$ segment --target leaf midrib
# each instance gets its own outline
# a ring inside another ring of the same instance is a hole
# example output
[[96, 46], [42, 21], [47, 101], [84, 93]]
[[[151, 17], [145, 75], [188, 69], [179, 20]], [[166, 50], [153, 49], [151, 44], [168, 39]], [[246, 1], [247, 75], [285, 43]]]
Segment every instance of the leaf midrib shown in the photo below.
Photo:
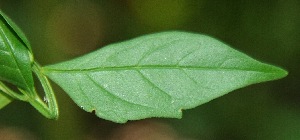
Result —
[[115, 71], [130, 70], [157, 69], [167, 69], [172, 70], [176, 69], [180, 70], [187, 69], [206, 70], [213, 71], [242, 71], [249, 72], [264, 73], [275, 74], [279, 71], [263, 71], [252, 69], [246, 69], [230, 68], [212, 67], [207, 67], [191, 66], [187, 66], [169, 65], [145, 65], [141, 66], [128, 66], [110, 67], [91, 68], [75, 69], [64, 69], [50, 68], [44, 67], [43, 70], [44, 73], [49, 73], [56, 72], [61, 73], [65, 72], [72, 73], [83, 73], [90, 72], [109, 71]]
[[[22, 81], [27, 85], [25, 86], [29, 87], [29, 85], [26, 80], [22, 73], [22, 71], [20, 69], [20, 64], [18, 63], [16, 58], [15, 55], [12, 54], [13, 50], [12, 51], [11, 47], [6, 47], [9, 51], [6, 52], [9, 53], [9, 54], [13, 59], [15, 63], [16, 67], [17, 66], [16, 70], [18, 71], [22, 78]], [[3, 42], [7, 45], [12, 46], [10, 42], [9, 43], [9, 39], [6, 37], [5, 33], [1, 27], [0, 29], [0, 34], [3, 38]]]

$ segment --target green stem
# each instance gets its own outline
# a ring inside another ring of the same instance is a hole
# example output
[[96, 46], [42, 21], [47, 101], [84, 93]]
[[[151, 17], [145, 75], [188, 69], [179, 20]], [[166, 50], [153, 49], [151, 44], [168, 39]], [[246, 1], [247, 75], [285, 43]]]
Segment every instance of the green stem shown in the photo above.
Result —
[[15, 92], [8, 87], [2, 82], [0, 80], [0, 89], [1, 91], [14, 99], [25, 101], [27, 100], [27, 97], [25, 95], [19, 94]]
[[[53, 91], [49, 81], [48, 80], [46, 76], [41, 73], [41, 67], [35, 62], [34, 61], [32, 68], [33, 72], [35, 73], [39, 80], [40, 81], [45, 93], [45, 101], [41, 100], [35, 90], [34, 89], [35, 94], [35, 98], [29, 98], [31, 99], [27, 101], [33, 106], [41, 113], [46, 117], [50, 119], [57, 119], [58, 117], [58, 113], [59, 113], [56, 99]], [[47, 106], [46, 104], [45, 106], [45, 102], [49, 105]]]
[[49, 81], [48, 80], [46, 76], [41, 73], [41, 67], [35, 62], [34, 62], [32, 67], [32, 71], [35, 73], [41, 84], [44, 90], [45, 95], [44, 100], [44, 101], [40, 98], [38, 94], [34, 88], [30, 91], [28, 91], [18, 88], [19, 90], [22, 94], [17, 93], [9, 88], [4, 83], [0, 81], [0, 91], [1, 91], [12, 98], [15, 99], [28, 102], [42, 114], [46, 117], [50, 119], [57, 119], [58, 117], [58, 113], [59, 113], [56, 99], [53, 91]]

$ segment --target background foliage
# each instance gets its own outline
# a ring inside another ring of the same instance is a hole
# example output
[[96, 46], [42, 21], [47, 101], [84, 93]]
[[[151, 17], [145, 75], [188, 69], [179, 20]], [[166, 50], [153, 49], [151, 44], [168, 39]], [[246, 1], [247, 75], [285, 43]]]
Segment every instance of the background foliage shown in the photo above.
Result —
[[173, 119], [152, 119], [136, 122], [132, 122], [122, 125], [99, 119], [93, 114], [84, 112], [73, 103], [69, 97], [57, 87], [55, 90], [60, 108], [60, 117], [58, 121], [47, 120], [28, 104], [20, 102], [14, 102], [0, 111], [0, 139], [11, 137], [22, 139], [49, 139], [53, 140], [64, 139], [133, 139], [134, 135], [143, 135], [147, 129], [146, 134], [153, 135], [142, 138], [181, 139], [204, 139], [208, 140], [223, 139], [259, 139], [263, 140], [274, 139], [290, 139], [295, 140], [300, 139], [300, 85], [299, 65], [300, 57], [300, 27], [300, 1], [296, 0], [261, 1], [257, 0], [251, 1], [245, 1], [173, 0], [115, 0], [109, 1], [83, 0], [67, 0], [63, 1], [53, 0], [36, 1], [32, 0], [0, 0], [0, 8], [16, 22], [26, 34], [31, 43], [37, 60], [43, 65], [54, 63], [76, 57], [101, 47], [105, 45], [133, 38], [144, 34], [169, 30], [181, 30], [206, 34], [217, 38], [237, 49], [259, 60], [281, 66], [289, 71], [289, 76], [281, 80], [255, 85], [238, 90], [191, 110], [185, 111], [181, 120]]

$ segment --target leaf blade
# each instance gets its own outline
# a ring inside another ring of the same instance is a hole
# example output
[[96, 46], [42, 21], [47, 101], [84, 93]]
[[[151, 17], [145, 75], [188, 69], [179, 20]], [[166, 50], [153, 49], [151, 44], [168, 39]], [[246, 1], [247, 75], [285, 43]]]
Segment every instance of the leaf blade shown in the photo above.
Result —
[[24, 45], [24, 46], [28, 48], [28, 51], [29, 49], [31, 53], [32, 51], [31, 46], [27, 38], [20, 28], [4, 13], [0, 10], [0, 15], [7, 25], [10, 25], [7, 27], [11, 28], [11, 31], [15, 33], [13, 34], [17, 34], [16, 35], [21, 41]]
[[[203, 35], [179, 32], [165, 32], [146, 36], [134, 39], [129, 41], [111, 45], [97, 51], [73, 60], [53, 65], [44, 68], [44, 73], [64, 89], [79, 106], [83, 106], [85, 110], [90, 112], [95, 110], [97, 116], [117, 122], [123, 122], [150, 117], [171, 117], [180, 118], [182, 109], [187, 109], [195, 107], [225, 94], [231, 91], [248, 85], [265, 81], [274, 80], [285, 76], [287, 72], [279, 68], [269, 65], [261, 63], [231, 48], [217, 40]], [[64, 80], [65, 78], [72, 79], [77, 79], [71, 82]]]
[[[31, 64], [32, 62], [30, 50], [30, 46], [26, 46], [29, 42], [25, 43], [22, 41], [27, 40], [24, 35], [18, 27], [5, 15], [0, 10], [0, 80], [2, 80], [8, 82], [17, 86], [23, 89], [30, 91], [33, 89], [33, 78], [31, 72]], [[21, 37], [19, 36], [17, 35], [21, 35]]]

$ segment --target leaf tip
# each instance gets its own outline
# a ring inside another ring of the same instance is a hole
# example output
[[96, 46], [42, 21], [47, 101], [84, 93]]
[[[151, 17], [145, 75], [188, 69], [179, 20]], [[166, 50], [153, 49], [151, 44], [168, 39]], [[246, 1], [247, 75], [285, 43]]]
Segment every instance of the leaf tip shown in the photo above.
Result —
[[283, 78], [287, 76], [288, 75], [288, 71], [284, 69], [279, 67], [275, 67], [274, 72], [276, 74], [276, 78], [275, 76], [274, 80]]
[[279, 77], [283, 78], [286, 77], [289, 73], [287, 70], [283, 69], [281, 69], [281, 74], [280, 72], [281, 76]]

